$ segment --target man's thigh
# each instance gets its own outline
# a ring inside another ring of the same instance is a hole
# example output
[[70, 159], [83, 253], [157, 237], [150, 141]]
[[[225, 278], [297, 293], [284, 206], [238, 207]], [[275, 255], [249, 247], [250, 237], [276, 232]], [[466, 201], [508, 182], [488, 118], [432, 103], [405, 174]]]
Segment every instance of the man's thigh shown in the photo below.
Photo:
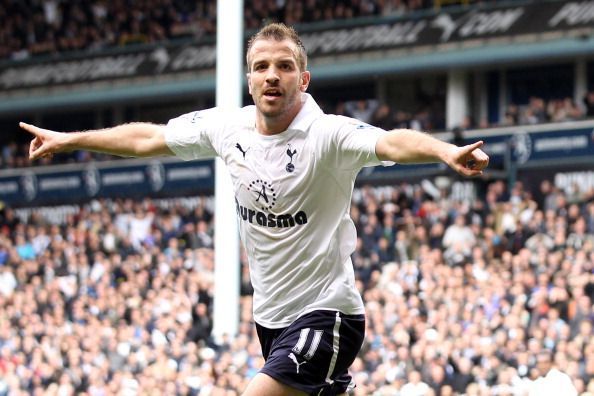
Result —
[[[242, 395], [243, 396], [305, 396], [308, 394], [285, 385], [265, 374], [259, 372], [252, 380]], [[338, 396], [347, 395], [344, 393]]]
[[258, 373], [250, 382], [247, 388], [241, 396], [307, 396], [307, 393], [298, 390], [290, 387], [274, 379], [266, 374]]
[[[364, 339], [365, 320], [363, 315], [346, 315], [331, 311], [314, 311], [301, 317], [288, 327], [280, 331], [263, 329], [260, 325], [258, 331], [263, 348], [263, 352], [266, 362], [261, 373], [291, 389], [305, 392], [297, 394], [333, 395], [342, 394], [352, 387], [351, 379], [348, 370], [358, 353]], [[257, 380], [263, 384], [265, 380]]]

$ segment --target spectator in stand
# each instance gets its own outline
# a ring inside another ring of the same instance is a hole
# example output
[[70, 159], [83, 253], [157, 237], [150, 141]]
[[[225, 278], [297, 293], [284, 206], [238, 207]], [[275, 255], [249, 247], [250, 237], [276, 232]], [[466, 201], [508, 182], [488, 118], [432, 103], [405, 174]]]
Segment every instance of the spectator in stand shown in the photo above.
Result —
[[431, 389], [428, 384], [422, 381], [421, 374], [417, 371], [411, 371], [408, 376], [408, 381], [402, 388], [399, 395], [405, 396], [428, 395], [430, 394]]
[[390, 107], [387, 103], [383, 103], [378, 106], [373, 115], [370, 121], [370, 124], [381, 128], [387, 130], [393, 129], [394, 126], [393, 115]]
[[394, 128], [410, 128], [411, 126], [411, 116], [410, 114], [406, 112], [401, 110], [397, 110], [394, 117]]
[[550, 100], [547, 106], [547, 110], [548, 118], [551, 122], [557, 122], [572, 121], [577, 120], [583, 118], [583, 112], [571, 98], [565, 98], [563, 99], [554, 99]]
[[476, 243], [476, 239], [474, 234], [472, 230], [466, 223], [466, 217], [462, 214], [458, 214], [455, 218], [454, 222], [446, 228], [442, 243], [445, 248], [447, 249], [459, 244], [463, 244], [468, 247], [472, 246]]
[[594, 117], [594, 91], [590, 91], [585, 94], [585, 95], [583, 99], [583, 103], [585, 108], [585, 116], [589, 118]]
[[520, 119], [520, 113], [519, 109], [517, 105], [512, 103], [508, 105], [504, 115], [504, 119], [501, 123], [502, 126], [510, 126], [519, 125]]
[[361, 100], [350, 101], [345, 103], [345, 107], [346, 115], [350, 117], [355, 118], [363, 122], [368, 123], [372, 123], [374, 114], [380, 105], [378, 101], [374, 99], [359, 99]]
[[524, 125], [527, 124], [536, 124], [543, 123], [548, 121], [545, 103], [543, 99], [538, 97], [533, 96], [530, 97], [528, 105], [523, 109], [520, 116], [519, 123]]
[[381, 11], [383, 16], [402, 16], [408, 12], [407, 1], [405, 0], [384, 0], [379, 2]]

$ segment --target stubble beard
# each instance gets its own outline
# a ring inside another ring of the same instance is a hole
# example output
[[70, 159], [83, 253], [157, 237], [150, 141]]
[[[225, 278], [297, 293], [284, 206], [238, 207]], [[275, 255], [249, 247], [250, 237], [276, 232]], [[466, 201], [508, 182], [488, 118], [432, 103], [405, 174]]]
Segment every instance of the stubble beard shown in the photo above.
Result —
[[276, 118], [280, 116], [284, 113], [286, 106], [283, 105], [279, 107], [280, 106], [271, 106], [265, 103], [264, 103], [259, 106], [259, 110], [261, 114], [265, 116], [267, 118]]
[[292, 121], [292, 118], [296, 116], [301, 107], [300, 103], [302, 99], [302, 93], [300, 87], [296, 84], [290, 84], [286, 85], [282, 88], [280, 82], [274, 87], [282, 91], [282, 96], [275, 100], [269, 101], [264, 94], [268, 86], [260, 81], [256, 81], [252, 88], [252, 98], [256, 108], [256, 116], [262, 124], [268, 126], [263, 129], [272, 129], [276, 131], [281, 127], [287, 128]]
[[299, 94], [293, 93], [291, 97], [285, 96], [284, 95], [279, 104], [270, 106], [267, 102], [265, 98], [261, 97], [260, 100], [260, 105], [258, 109], [266, 118], [277, 118], [281, 117], [286, 114], [288, 110], [292, 108], [292, 107], [299, 98]]

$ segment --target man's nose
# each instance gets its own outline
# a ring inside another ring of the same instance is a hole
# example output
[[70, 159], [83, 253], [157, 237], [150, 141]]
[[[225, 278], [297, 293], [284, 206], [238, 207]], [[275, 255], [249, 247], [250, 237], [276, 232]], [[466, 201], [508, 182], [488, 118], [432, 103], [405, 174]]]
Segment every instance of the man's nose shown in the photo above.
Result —
[[269, 83], [273, 83], [278, 82], [280, 78], [279, 77], [278, 69], [276, 67], [272, 66], [268, 68], [266, 76], [266, 81]]

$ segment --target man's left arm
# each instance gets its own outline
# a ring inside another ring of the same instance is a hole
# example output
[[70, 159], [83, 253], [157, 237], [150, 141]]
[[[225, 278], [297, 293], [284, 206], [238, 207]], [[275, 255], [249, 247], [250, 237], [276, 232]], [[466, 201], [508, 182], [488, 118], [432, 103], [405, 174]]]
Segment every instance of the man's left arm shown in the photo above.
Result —
[[479, 148], [483, 145], [482, 141], [460, 147], [440, 140], [422, 132], [408, 129], [397, 129], [385, 133], [378, 139], [375, 149], [378, 159], [385, 161], [391, 161], [402, 164], [443, 162], [461, 175], [469, 177], [481, 175], [488, 164], [490, 157]]

